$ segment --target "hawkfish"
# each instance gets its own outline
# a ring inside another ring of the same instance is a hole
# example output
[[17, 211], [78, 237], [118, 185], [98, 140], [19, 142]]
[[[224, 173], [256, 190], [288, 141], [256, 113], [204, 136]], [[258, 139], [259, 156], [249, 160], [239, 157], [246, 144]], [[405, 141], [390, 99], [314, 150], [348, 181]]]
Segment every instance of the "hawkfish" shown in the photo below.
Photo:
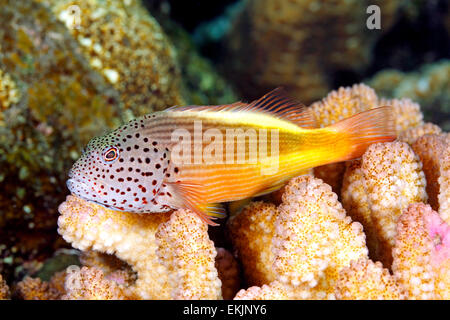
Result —
[[267, 194], [280, 188], [290, 179], [314, 167], [359, 158], [372, 143], [392, 141], [396, 138], [392, 108], [385, 106], [368, 110], [321, 129], [317, 127], [310, 109], [286, 95], [278, 88], [250, 103], [237, 102], [227, 105], [174, 107], [134, 119], [109, 133], [91, 140], [70, 170], [67, 185], [72, 194], [114, 210], [141, 213], [166, 212], [181, 208], [189, 209], [209, 225], [217, 225], [213, 220], [225, 216], [225, 210], [220, 203], [240, 200]]

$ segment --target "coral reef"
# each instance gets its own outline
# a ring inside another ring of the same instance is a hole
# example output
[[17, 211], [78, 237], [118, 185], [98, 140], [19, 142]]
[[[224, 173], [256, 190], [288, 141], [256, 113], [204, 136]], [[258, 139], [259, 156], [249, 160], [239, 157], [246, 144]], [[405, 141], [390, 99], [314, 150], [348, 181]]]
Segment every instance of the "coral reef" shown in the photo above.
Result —
[[[55, 16], [68, 27], [69, 31], [80, 46], [81, 51], [92, 68], [102, 74], [105, 80], [118, 90], [121, 100], [134, 117], [156, 110], [166, 109], [166, 107], [183, 103], [180, 90], [180, 74], [175, 61], [175, 52], [173, 47], [154, 18], [147, 13], [139, 0], [121, 1], [106, 0], [77, 1], [69, 0], [39, 0], [48, 4]], [[76, 26], [71, 11], [75, 5], [80, 14], [80, 18]]]
[[448, 119], [450, 113], [449, 104], [450, 98], [449, 94], [450, 82], [450, 60], [443, 60], [429, 64], [424, 65], [416, 71], [407, 73], [392, 69], [380, 71], [374, 77], [366, 82], [377, 91], [377, 93], [388, 98], [401, 98], [406, 97], [415, 101], [421, 105], [427, 121], [439, 124], [445, 130], [450, 130], [450, 122]]
[[[129, 118], [154, 110], [182, 103], [180, 78], [173, 47], [157, 23], [137, 1], [90, 1], [36, 0], [20, 3], [16, 1], [0, 0], [1, 9], [0, 16], [0, 159], [2, 191], [0, 195], [0, 226], [4, 231], [0, 236], [0, 241], [7, 249], [0, 247], [0, 272], [9, 280], [16, 267], [40, 263], [52, 253], [53, 247], [65, 245], [62, 241], [55, 240], [56, 233], [47, 231], [56, 229], [57, 205], [64, 199], [66, 174], [71, 165], [90, 138], [117, 126]], [[72, 24], [75, 20], [71, 11], [74, 5], [83, 12], [78, 26]], [[24, 269], [23, 274], [31, 273]]]
[[426, 182], [424, 174], [421, 170], [422, 164], [409, 145], [403, 142], [376, 143], [369, 147], [362, 157], [361, 161], [348, 166], [344, 181], [344, 187], [342, 191], [342, 198], [343, 204], [350, 216], [362, 223], [367, 232], [371, 257], [375, 260], [380, 260], [385, 267], [390, 267], [392, 260], [391, 252], [395, 239], [395, 230], [398, 218], [402, 212], [410, 203], [426, 201], [427, 197], [425, 189]]
[[395, 246], [393, 250], [393, 256], [394, 260], [392, 268], [399, 282], [406, 290], [409, 299], [444, 299], [448, 300], [450, 297], [450, 226], [443, 221], [439, 216], [437, 212], [433, 211], [431, 207], [422, 203], [411, 204], [404, 213], [400, 216], [397, 228], [397, 232]]
[[[227, 65], [230, 76], [246, 96], [253, 98], [262, 94], [270, 88], [282, 85], [292, 94], [305, 103], [310, 103], [324, 96], [332, 87], [333, 74], [340, 72], [358, 72], [367, 67], [372, 58], [371, 51], [376, 40], [393, 25], [395, 14], [401, 1], [353, 1], [280, 0], [251, 0], [246, 2], [244, 9], [237, 17], [227, 38], [227, 45], [230, 52], [229, 56], [231, 63]], [[366, 27], [366, 7], [375, 4], [381, 8], [382, 31], [373, 32]]]
[[356, 261], [352, 261], [348, 267], [343, 268], [340, 272], [336, 287], [336, 298], [342, 300], [394, 300], [405, 299], [405, 295], [403, 292], [403, 288], [397, 283], [395, 278], [390, 274], [388, 269], [384, 268], [380, 262], [375, 263], [369, 259], [361, 259]]

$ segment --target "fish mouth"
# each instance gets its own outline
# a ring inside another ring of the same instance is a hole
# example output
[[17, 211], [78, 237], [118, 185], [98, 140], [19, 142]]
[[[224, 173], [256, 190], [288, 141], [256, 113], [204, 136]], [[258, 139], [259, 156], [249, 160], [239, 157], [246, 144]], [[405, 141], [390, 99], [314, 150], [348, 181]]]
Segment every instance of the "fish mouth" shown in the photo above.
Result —
[[91, 189], [91, 188], [84, 183], [74, 178], [70, 178], [66, 181], [66, 185], [69, 190], [71, 193], [83, 198], [85, 198], [82, 193], [81, 191], [83, 190], [87, 191]]

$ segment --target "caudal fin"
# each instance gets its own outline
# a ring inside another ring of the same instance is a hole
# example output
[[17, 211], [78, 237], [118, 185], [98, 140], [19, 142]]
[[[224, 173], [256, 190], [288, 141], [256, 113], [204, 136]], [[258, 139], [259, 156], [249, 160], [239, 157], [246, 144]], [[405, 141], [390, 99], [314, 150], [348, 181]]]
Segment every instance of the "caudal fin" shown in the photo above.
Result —
[[343, 138], [348, 140], [349, 150], [344, 157], [339, 160], [344, 161], [360, 157], [372, 143], [389, 142], [396, 139], [395, 123], [392, 108], [388, 106], [383, 106], [359, 113], [349, 118], [343, 120], [329, 127], [342, 133]]

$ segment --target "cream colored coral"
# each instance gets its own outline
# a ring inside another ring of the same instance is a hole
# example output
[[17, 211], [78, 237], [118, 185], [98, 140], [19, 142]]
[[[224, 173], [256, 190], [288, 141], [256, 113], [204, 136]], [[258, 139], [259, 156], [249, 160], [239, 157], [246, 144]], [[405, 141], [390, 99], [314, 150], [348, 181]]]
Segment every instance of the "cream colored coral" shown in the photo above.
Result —
[[218, 276], [222, 283], [222, 293], [223, 299], [228, 300], [233, 298], [240, 287], [240, 279], [238, 262], [229, 251], [223, 248], [216, 248], [217, 254], [215, 262], [215, 266], [218, 272]]
[[423, 165], [423, 170], [425, 174], [427, 182], [426, 189], [428, 196], [428, 202], [434, 210], [438, 211], [439, 209], [438, 196], [440, 192], [440, 185], [438, 180], [441, 175], [445, 175], [445, 169], [441, 170], [441, 162], [443, 159], [448, 143], [445, 136], [441, 134], [439, 135], [434, 134], [432, 135], [425, 135], [418, 138], [412, 145], [413, 150], [419, 157]]
[[381, 106], [391, 106], [395, 121], [397, 135], [408, 129], [423, 125], [423, 115], [420, 109], [420, 105], [407, 98], [401, 99], [380, 99], [379, 104]]
[[200, 218], [188, 210], [178, 210], [171, 215], [170, 220], [162, 224], [158, 229], [156, 236], [158, 247], [157, 254], [159, 258], [159, 262], [165, 266], [169, 272], [169, 284], [173, 289], [170, 293], [171, 298], [176, 299], [222, 299], [221, 284], [215, 264], [216, 251], [213, 243], [209, 238], [207, 230], [208, 226], [202, 222]]
[[120, 286], [114, 281], [106, 279], [103, 273], [100, 269], [87, 267], [77, 268], [79, 267], [69, 267], [66, 272], [67, 272], [65, 283], [66, 294], [61, 298], [65, 300], [124, 300], [126, 296], [124, 288]]
[[439, 213], [442, 219], [448, 224], [450, 224], [450, 141], [450, 136], [447, 136], [447, 146], [442, 156], [440, 168], [440, 178], [439, 176], [438, 181], [440, 188], [438, 197], [439, 207]]
[[4, 281], [2, 276], [0, 274], [0, 300], [4, 300], [9, 299], [10, 295], [9, 287], [8, 286], [6, 282], [7, 281]]
[[234, 298], [234, 300], [286, 300], [290, 298], [289, 292], [286, 289], [279, 281], [274, 281], [268, 285], [265, 284], [260, 287], [256, 286], [251, 287], [247, 289], [242, 289], [238, 292]]
[[[389, 267], [392, 262], [391, 251], [394, 243], [397, 220], [404, 209], [411, 203], [415, 202], [426, 201], [427, 197], [425, 190], [426, 182], [421, 163], [408, 144], [401, 142], [391, 142], [387, 143], [379, 143], [371, 145], [363, 155], [360, 174], [355, 178], [351, 173], [345, 177], [360, 181], [345, 182], [346, 188], [343, 193], [346, 205], [350, 212], [360, 211], [365, 212], [364, 216], [368, 217], [367, 207], [370, 211], [371, 220], [367, 218], [361, 223], [366, 223], [365, 228], [376, 234], [378, 244], [370, 246], [378, 248], [377, 252], [370, 252], [374, 259], [382, 261], [385, 267]], [[351, 190], [355, 186], [355, 193]]]
[[271, 282], [276, 279], [272, 267], [273, 259], [272, 246], [272, 239], [274, 232], [274, 222], [277, 215], [277, 210], [275, 205], [262, 202], [254, 202], [247, 206], [238, 214], [230, 218], [228, 222], [228, 228], [233, 245], [237, 252], [238, 258], [242, 264], [246, 280], [249, 285], [256, 285], [260, 286]]
[[[334, 286], [337, 279], [339, 270], [349, 265], [350, 261], [367, 257], [367, 250], [361, 224], [354, 222], [346, 215], [345, 211], [337, 200], [337, 195], [332, 192], [330, 187], [319, 179], [308, 176], [301, 176], [291, 180], [286, 187], [275, 223], [275, 234], [273, 238], [273, 251], [275, 258], [273, 266], [278, 281], [294, 289], [293, 298], [334, 298]], [[309, 297], [307, 288], [312, 289]]]
[[398, 140], [401, 141], [406, 142], [411, 145], [420, 137], [427, 134], [440, 134], [442, 131], [440, 127], [434, 124], [430, 123], [425, 123], [423, 124], [418, 126], [407, 130], [402, 132], [398, 137]]
[[67, 242], [71, 243], [73, 247], [82, 250], [94, 250], [110, 254], [114, 254], [120, 259], [128, 263], [138, 275], [136, 282], [129, 289], [129, 295], [143, 299], [169, 299], [171, 289], [168, 284], [167, 271], [158, 261], [156, 254], [155, 232], [160, 224], [168, 219], [168, 214], [158, 214], [142, 215], [110, 210], [98, 205], [73, 196], [68, 196], [66, 201], [59, 206], [60, 216], [58, 220], [58, 231]]
[[336, 298], [343, 300], [392, 300], [405, 299], [402, 287], [397, 283], [395, 278], [390, 274], [388, 269], [384, 268], [380, 262], [375, 263], [371, 260], [367, 259], [359, 259], [361, 260], [351, 262], [349, 266], [344, 268], [340, 271], [339, 278], [336, 285]]
[[366, 243], [369, 250], [369, 254], [376, 257], [379, 256], [379, 247], [375, 230], [375, 226], [369, 205], [363, 172], [361, 167], [362, 161], [359, 159], [347, 163], [347, 166], [343, 180], [343, 184], [341, 194], [341, 199], [343, 206], [346, 210], [347, 214], [354, 220], [359, 222], [363, 225], [366, 238]]
[[409, 206], [400, 217], [398, 222], [395, 246], [393, 250], [393, 256], [394, 260], [392, 269], [399, 282], [406, 290], [409, 299], [450, 299], [450, 226], [443, 221], [439, 216], [437, 212], [433, 211], [431, 207], [422, 203], [416, 203]]

